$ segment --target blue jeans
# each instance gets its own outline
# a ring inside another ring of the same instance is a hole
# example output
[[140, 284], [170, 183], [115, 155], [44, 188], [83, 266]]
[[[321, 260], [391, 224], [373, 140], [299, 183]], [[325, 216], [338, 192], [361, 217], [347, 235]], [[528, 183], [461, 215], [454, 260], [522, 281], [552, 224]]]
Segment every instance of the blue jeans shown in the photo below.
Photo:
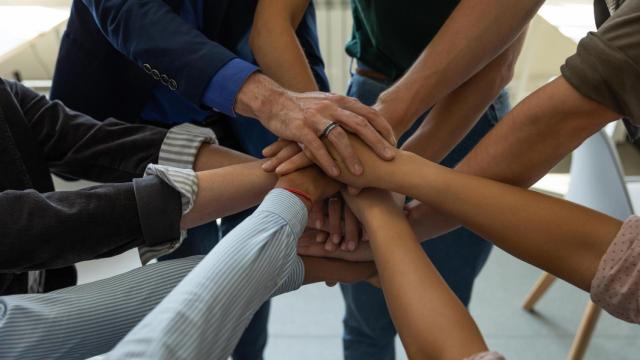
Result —
[[[344, 327], [343, 343], [345, 359], [351, 360], [378, 359], [390, 360], [395, 358], [395, 349], [394, 345], [396, 330], [388, 312], [382, 291], [366, 283], [359, 283], [350, 285], [340, 285], [346, 305], [346, 313], [343, 321]], [[446, 282], [465, 305], [469, 303], [474, 280], [485, 263], [491, 250], [490, 244], [467, 229], [463, 228], [422, 243], [423, 248]], [[477, 124], [463, 140], [444, 160], [442, 164], [449, 167], [455, 166], [496, 123], [509, 109], [508, 98], [504, 92], [481, 118]], [[378, 96], [390, 85], [354, 74], [348, 90], [348, 95], [359, 99], [363, 104], [374, 105]], [[400, 138], [401, 144], [418, 127], [420, 122], [416, 121], [410, 130]]]

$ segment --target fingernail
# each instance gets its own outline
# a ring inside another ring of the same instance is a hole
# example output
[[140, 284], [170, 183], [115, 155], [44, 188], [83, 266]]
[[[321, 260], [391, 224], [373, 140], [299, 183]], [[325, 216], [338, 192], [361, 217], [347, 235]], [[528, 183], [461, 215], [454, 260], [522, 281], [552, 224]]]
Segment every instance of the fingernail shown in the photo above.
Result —
[[345, 243], [343, 243], [340, 248], [342, 249], [340, 250], [347, 251], [347, 247]]
[[348, 243], [348, 250], [350, 251], [354, 251], [356, 247], [356, 246], [355, 242], [352, 241]]
[[362, 174], [363, 170], [363, 168], [361, 164], [355, 164], [354, 169], [355, 174], [358, 175]]
[[315, 240], [317, 243], [321, 243], [323, 242], [323, 238], [321, 234], [317, 234]]
[[340, 174], [340, 170], [336, 167], [331, 167], [330, 170], [331, 175], [335, 177], [339, 176]]
[[339, 244], [341, 239], [340, 235], [332, 235], [332, 240], [334, 244]]
[[270, 160], [263, 163], [262, 167], [263, 169], [267, 169], [271, 167], [272, 163], [272, 161]]
[[321, 220], [317, 220], [315, 223], [316, 230], [317, 229], [322, 229], [322, 226], [323, 224]]

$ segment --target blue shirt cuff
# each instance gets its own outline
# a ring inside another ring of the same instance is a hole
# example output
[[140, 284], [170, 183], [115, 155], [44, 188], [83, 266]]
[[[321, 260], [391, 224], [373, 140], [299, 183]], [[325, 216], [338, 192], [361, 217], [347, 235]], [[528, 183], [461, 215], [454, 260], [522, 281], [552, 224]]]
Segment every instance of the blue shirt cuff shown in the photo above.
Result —
[[236, 116], [234, 109], [237, 95], [239, 91], [249, 76], [258, 71], [258, 67], [239, 58], [235, 58], [226, 64], [214, 75], [206, 89], [202, 100], [204, 104], [210, 107], [214, 110], [225, 114], [232, 117]]

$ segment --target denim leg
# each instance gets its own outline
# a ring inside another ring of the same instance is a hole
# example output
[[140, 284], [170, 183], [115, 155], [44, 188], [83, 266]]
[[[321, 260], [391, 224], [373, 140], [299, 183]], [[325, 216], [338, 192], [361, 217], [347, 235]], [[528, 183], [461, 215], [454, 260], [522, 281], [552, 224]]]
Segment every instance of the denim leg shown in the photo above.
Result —
[[[382, 291], [366, 283], [343, 285], [341, 287], [346, 306], [343, 341], [345, 359], [352, 360], [370, 359], [391, 360], [395, 358], [394, 340], [396, 332], [387, 309]], [[446, 282], [465, 305], [469, 303], [474, 280], [486, 261], [491, 249], [491, 245], [467, 229], [460, 229], [423, 243], [422, 246]], [[502, 94], [483, 116], [465, 138], [445, 159], [441, 164], [451, 167], [455, 166], [495, 124], [509, 106], [506, 94]], [[347, 95], [357, 98], [365, 104], [373, 105], [379, 94], [387, 88], [386, 84], [359, 76], [353, 75]], [[417, 120], [412, 129], [399, 140], [403, 142], [420, 124]], [[500, 116], [496, 115], [500, 109]]]
[[[266, 346], [268, 335], [267, 330], [270, 306], [270, 301], [266, 301], [254, 315], [251, 321], [245, 330], [234, 350], [232, 357], [235, 360], [262, 360], [264, 350]], [[252, 214], [255, 208], [251, 208], [239, 213], [223, 218], [221, 223], [220, 230], [222, 237], [227, 234], [247, 217]]]

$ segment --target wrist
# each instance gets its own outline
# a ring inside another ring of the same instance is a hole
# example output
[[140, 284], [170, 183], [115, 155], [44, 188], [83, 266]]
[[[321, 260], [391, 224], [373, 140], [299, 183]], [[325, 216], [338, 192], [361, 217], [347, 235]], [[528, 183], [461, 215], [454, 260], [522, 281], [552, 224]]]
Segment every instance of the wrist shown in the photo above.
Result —
[[256, 72], [250, 76], [240, 89], [236, 98], [236, 103], [234, 108], [237, 113], [242, 115], [259, 119], [264, 118], [270, 111], [275, 99], [282, 97], [287, 92], [276, 83], [264, 74]]
[[389, 123], [392, 127], [396, 138], [400, 138], [410, 127], [413, 121], [407, 115], [406, 106], [398, 106], [401, 105], [406, 105], [406, 102], [396, 98], [394, 94], [388, 91], [384, 91], [379, 97], [375, 106], [375, 107]]

